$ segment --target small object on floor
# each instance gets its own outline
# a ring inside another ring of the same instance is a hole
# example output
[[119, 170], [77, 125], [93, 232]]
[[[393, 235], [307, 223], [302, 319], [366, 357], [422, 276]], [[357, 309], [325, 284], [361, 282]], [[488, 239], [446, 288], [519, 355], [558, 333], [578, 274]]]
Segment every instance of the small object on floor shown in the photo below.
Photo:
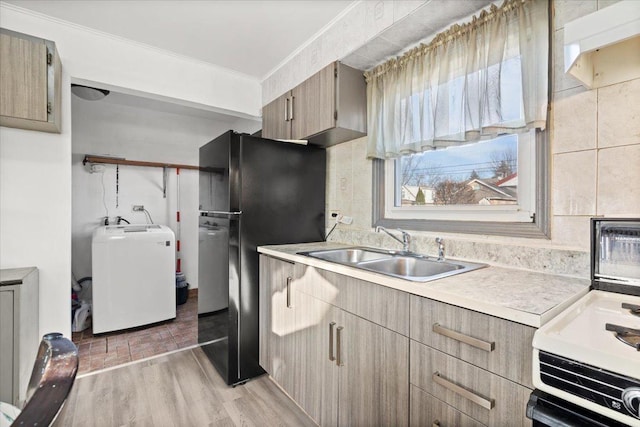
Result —
[[188, 284], [185, 277], [184, 273], [176, 272], [176, 305], [181, 305], [187, 302], [188, 296]]
[[72, 332], [80, 332], [86, 329], [91, 326], [91, 304], [85, 301], [82, 301], [80, 307], [75, 310], [73, 318], [72, 327]]
[[188, 283], [186, 282], [182, 282], [182, 284], [178, 285], [177, 283], [176, 288], [176, 305], [181, 305], [186, 303], [188, 299]]

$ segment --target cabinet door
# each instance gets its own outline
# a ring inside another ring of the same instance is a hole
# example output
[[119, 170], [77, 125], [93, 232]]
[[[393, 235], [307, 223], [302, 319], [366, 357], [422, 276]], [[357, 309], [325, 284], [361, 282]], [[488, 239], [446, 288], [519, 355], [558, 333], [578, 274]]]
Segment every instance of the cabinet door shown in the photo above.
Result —
[[259, 337], [260, 343], [259, 360], [260, 364], [284, 390], [291, 394], [294, 388], [295, 345], [294, 341], [295, 325], [294, 311], [287, 302], [288, 294], [294, 274], [294, 264], [266, 256], [260, 255], [260, 287], [259, 291], [260, 307]]
[[44, 43], [11, 36], [7, 34], [0, 34], [0, 57], [2, 57], [2, 67], [0, 67], [0, 91], [2, 95], [0, 103], [0, 115], [9, 117], [47, 122], [48, 118], [47, 109], [47, 50]]
[[293, 139], [303, 139], [335, 126], [336, 93], [335, 90], [335, 68], [336, 64], [332, 63], [308, 79], [292, 90], [293, 113], [291, 134]]
[[516, 383], [459, 359], [417, 342], [411, 341], [410, 355], [411, 365], [410, 373], [411, 383], [461, 412], [485, 425], [494, 426], [525, 427], [531, 427], [531, 420], [526, 417], [526, 408], [531, 390]]
[[292, 107], [290, 103], [292, 102], [290, 92], [287, 92], [262, 108], [263, 117], [262, 122], [262, 137], [273, 139], [291, 139], [291, 122], [289, 119]]
[[484, 425], [469, 417], [452, 407], [425, 392], [412, 384], [410, 387], [411, 400], [410, 404], [411, 408], [410, 427], [416, 427], [481, 427]]
[[335, 344], [336, 329], [341, 322], [340, 310], [327, 303], [301, 292], [294, 292], [293, 302], [296, 315], [295, 362], [295, 387], [292, 397], [320, 426], [336, 426], [338, 419], [338, 370], [335, 360], [336, 349]]
[[346, 312], [342, 312], [344, 326], [339, 335], [339, 353], [341, 365], [339, 369], [339, 417], [338, 424], [342, 426], [407, 426], [409, 406], [409, 381], [408, 377], [409, 357], [409, 339], [399, 334]]

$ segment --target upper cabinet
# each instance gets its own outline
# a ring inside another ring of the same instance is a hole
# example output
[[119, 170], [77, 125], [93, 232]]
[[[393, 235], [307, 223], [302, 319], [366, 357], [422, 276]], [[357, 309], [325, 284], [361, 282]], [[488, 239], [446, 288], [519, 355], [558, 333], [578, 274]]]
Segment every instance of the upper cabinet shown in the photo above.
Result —
[[57, 133], [61, 132], [61, 99], [60, 95], [61, 87], [61, 65], [58, 53], [53, 42], [0, 28], [0, 56], [2, 60], [0, 71], [0, 125], [10, 127]]
[[281, 139], [307, 139], [311, 144], [329, 146], [366, 135], [366, 85], [362, 71], [347, 66], [335, 61], [299, 85], [263, 107], [263, 123], [262, 136], [266, 138]]

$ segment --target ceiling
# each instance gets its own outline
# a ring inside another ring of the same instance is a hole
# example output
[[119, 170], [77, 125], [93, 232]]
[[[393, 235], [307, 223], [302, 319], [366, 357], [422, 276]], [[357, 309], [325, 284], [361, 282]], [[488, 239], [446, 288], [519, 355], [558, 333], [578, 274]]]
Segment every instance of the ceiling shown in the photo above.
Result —
[[220, 0], [211, 1], [131, 0], [91, 1], [79, 0], [3, 0], [9, 3], [66, 21], [193, 58], [251, 76], [263, 81], [289, 57], [353, 4], [353, 0], [328, 0], [322, 1], [292, 0], [238, 0], [234, 1]]

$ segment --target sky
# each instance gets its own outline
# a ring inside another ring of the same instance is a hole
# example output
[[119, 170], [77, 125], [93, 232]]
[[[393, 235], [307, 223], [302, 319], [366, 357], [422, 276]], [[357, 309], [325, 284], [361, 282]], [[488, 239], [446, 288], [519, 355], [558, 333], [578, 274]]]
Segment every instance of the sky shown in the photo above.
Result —
[[511, 150], [517, 152], [517, 135], [505, 135], [494, 139], [470, 144], [462, 146], [452, 147], [436, 150], [414, 155], [420, 158], [419, 163], [416, 164], [417, 171], [424, 173], [430, 170], [435, 171], [445, 176], [458, 180], [467, 180], [474, 169], [481, 178], [490, 178], [494, 175], [491, 166], [491, 157], [494, 152], [501, 152]]

